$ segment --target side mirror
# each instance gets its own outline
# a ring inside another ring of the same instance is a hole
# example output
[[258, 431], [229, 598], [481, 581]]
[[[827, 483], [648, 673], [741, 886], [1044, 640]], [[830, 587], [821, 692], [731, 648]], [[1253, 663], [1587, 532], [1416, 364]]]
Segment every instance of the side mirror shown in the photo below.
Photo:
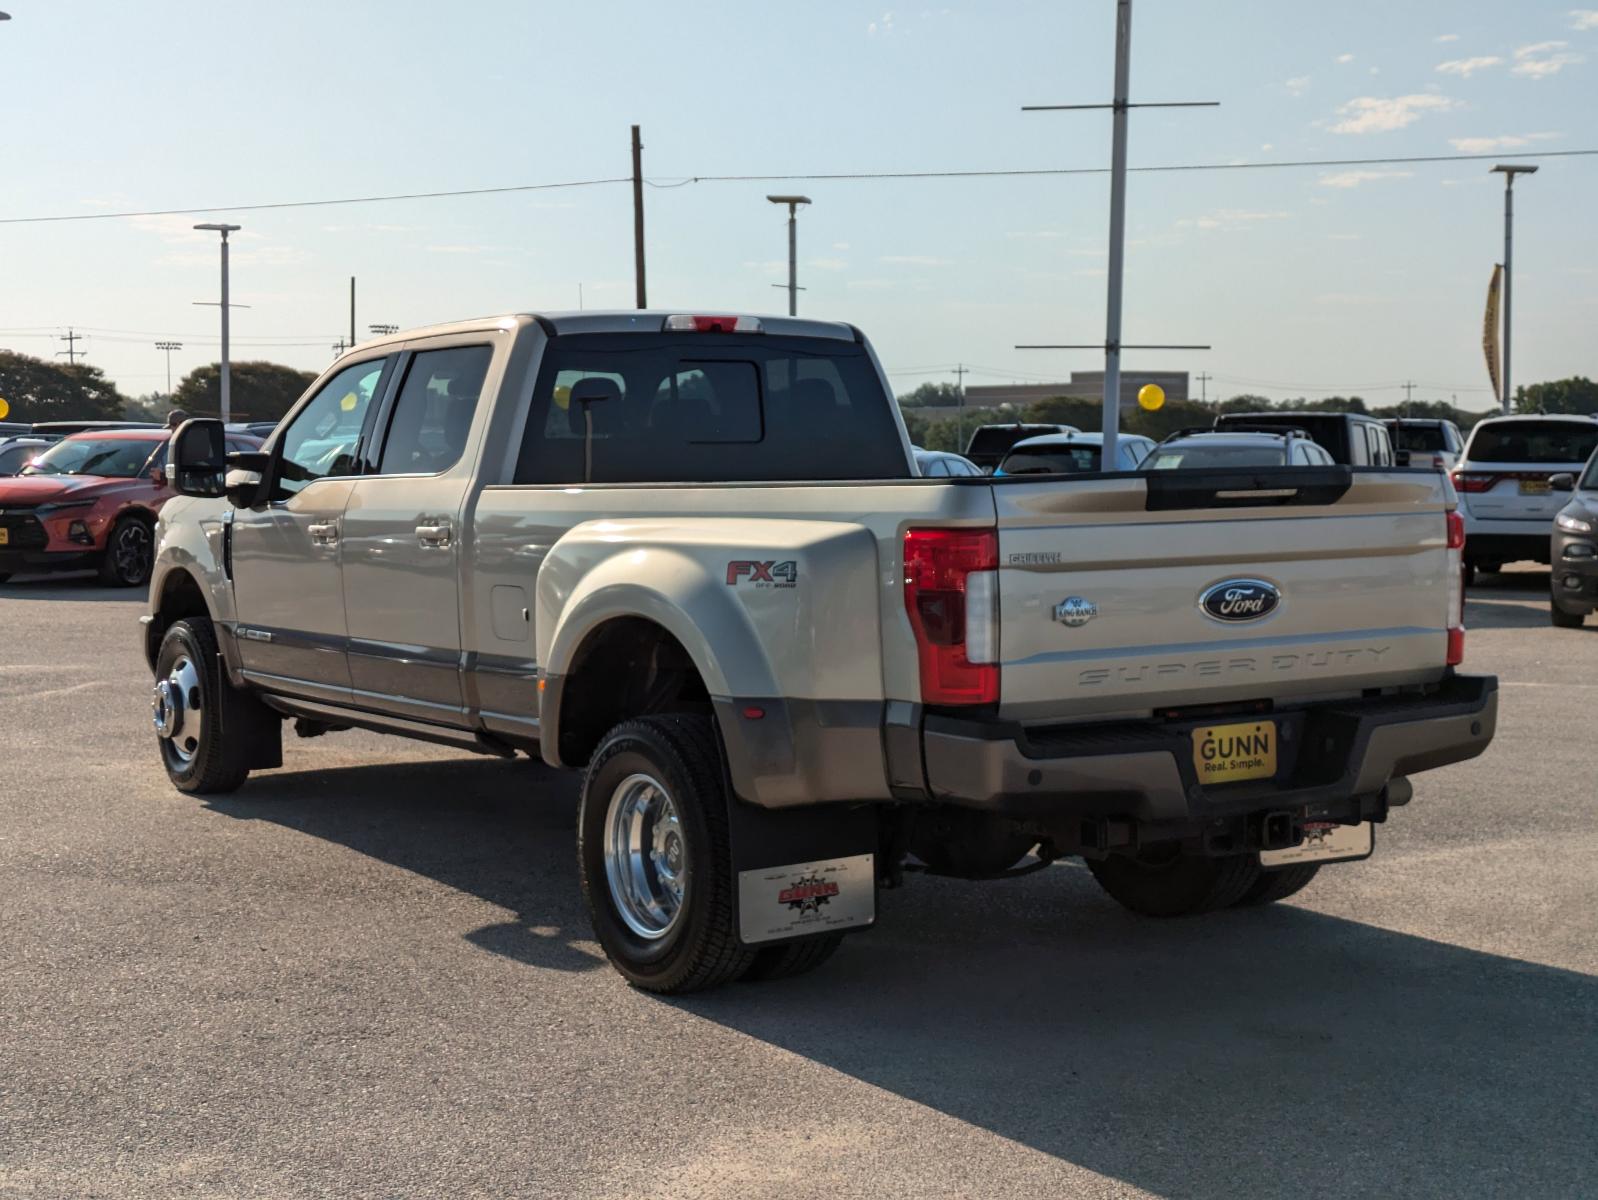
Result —
[[1557, 492], [1573, 492], [1575, 488], [1575, 476], [1571, 473], [1558, 473], [1549, 477], [1549, 485], [1551, 490]]
[[224, 477], [227, 453], [224, 426], [220, 420], [208, 418], [191, 418], [180, 425], [170, 440], [166, 475], [180, 495], [211, 498], [222, 497], [225, 493]]
[[593, 426], [592, 405], [604, 401], [620, 399], [622, 393], [615, 380], [601, 377], [591, 377], [580, 380], [572, 386], [569, 397], [568, 420], [575, 419], [581, 422], [577, 430], [584, 438], [584, 483], [592, 481], [592, 452]]

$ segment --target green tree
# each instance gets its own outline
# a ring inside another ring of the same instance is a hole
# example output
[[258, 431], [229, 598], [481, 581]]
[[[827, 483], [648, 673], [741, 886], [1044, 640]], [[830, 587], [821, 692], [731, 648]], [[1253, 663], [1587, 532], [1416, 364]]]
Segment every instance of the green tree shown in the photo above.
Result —
[[960, 403], [960, 391], [954, 384], [946, 382], [936, 383], [928, 381], [921, 384], [911, 392], [898, 397], [898, 402], [901, 408], [956, 406]]
[[1273, 410], [1277, 406], [1266, 397], [1254, 394], [1239, 394], [1217, 404], [1217, 413], [1251, 412], [1261, 412]]
[[[264, 361], [249, 361], [230, 364], [230, 417], [235, 420], [267, 421], [280, 419], [316, 378], [314, 373]], [[220, 411], [220, 364], [209, 364], [195, 369], [185, 376], [174, 392], [173, 405], [192, 415], [217, 416]]]
[[1573, 414], [1598, 415], [1598, 384], [1582, 375], [1569, 378], [1517, 387], [1515, 391], [1515, 411], [1522, 413]]
[[119, 420], [126, 400], [98, 368], [84, 364], [67, 365], [12, 352], [0, 351], [0, 395], [9, 405], [8, 420], [37, 422], [51, 420], [88, 419]]

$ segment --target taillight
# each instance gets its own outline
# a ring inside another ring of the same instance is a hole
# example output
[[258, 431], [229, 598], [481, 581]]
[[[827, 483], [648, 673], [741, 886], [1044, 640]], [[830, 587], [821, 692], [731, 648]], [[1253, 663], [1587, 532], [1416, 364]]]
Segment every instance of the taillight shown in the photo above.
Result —
[[1463, 551], [1466, 539], [1464, 517], [1456, 510], [1447, 513], [1446, 567], [1448, 575], [1447, 644], [1446, 665], [1458, 666], [1463, 660], [1465, 635], [1464, 622], [1464, 592]]
[[1455, 471], [1452, 476], [1456, 490], [1461, 493], [1480, 493], [1490, 491], [1498, 479], [1498, 475], [1491, 473], [1469, 472], [1463, 472]]
[[745, 316], [672, 314], [666, 317], [662, 327], [665, 332], [738, 333], [758, 333], [763, 331], [759, 318]]
[[999, 699], [997, 552], [997, 535], [995, 529], [910, 529], [904, 536], [905, 606], [917, 643], [922, 699], [926, 704], [959, 705], [995, 703]]

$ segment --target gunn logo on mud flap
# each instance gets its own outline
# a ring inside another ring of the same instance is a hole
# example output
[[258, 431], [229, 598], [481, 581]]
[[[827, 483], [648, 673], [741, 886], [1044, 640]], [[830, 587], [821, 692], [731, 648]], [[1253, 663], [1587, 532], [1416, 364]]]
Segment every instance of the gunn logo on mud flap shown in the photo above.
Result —
[[778, 902], [785, 905], [790, 909], [802, 913], [816, 911], [840, 893], [839, 884], [813, 875], [804, 877], [779, 892]]
[[796, 560], [770, 561], [734, 560], [727, 563], [726, 584], [732, 586], [747, 582], [757, 587], [772, 588], [790, 588], [796, 586], [798, 573]]

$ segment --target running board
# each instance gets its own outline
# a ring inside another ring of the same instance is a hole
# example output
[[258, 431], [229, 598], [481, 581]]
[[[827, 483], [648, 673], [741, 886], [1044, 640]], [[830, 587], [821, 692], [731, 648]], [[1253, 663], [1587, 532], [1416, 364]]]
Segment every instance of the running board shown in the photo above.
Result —
[[333, 704], [269, 694], [260, 697], [268, 706], [285, 715], [341, 726], [346, 726], [454, 747], [491, 756], [514, 758], [516, 752], [510, 745], [491, 735], [427, 723], [396, 716], [352, 709]]

